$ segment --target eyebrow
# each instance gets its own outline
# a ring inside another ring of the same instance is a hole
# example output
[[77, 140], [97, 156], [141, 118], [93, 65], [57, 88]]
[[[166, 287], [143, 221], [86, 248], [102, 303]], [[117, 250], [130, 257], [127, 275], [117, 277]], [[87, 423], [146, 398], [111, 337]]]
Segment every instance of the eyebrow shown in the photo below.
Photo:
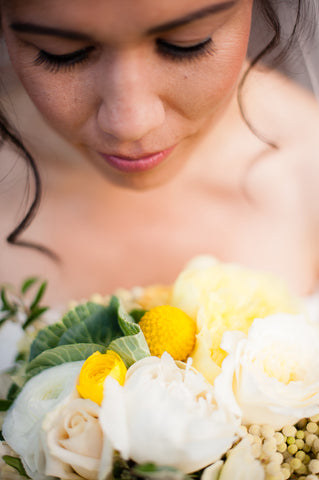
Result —
[[60, 37], [67, 39], [74, 40], [88, 41], [91, 38], [87, 35], [79, 32], [52, 27], [39, 25], [38, 24], [19, 22], [14, 22], [10, 24], [10, 28], [15, 31], [21, 33], [26, 33], [42, 35]]
[[[230, 0], [207, 6], [178, 19], [156, 26], [147, 30], [147, 34], [152, 35], [164, 32], [187, 24], [212, 14], [216, 14], [231, 8], [237, 3], [237, 0]], [[86, 34], [70, 30], [35, 24], [27, 22], [17, 22], [17, 21], [10, 24], [11, 29], [17, 32], [59, 37], [71, 40], [86, 41], [93, 40], [90, 36]]]
[[201, 9], [191, 13], [183, 17], [158, 26], [152, 28], [148, 30], [147, 34], [156, 34], [182, 26], [212, 14], [216, 14], [225, 10], [232, 8], [237, 2], [237, 0], [230, 0], [207, 6]]

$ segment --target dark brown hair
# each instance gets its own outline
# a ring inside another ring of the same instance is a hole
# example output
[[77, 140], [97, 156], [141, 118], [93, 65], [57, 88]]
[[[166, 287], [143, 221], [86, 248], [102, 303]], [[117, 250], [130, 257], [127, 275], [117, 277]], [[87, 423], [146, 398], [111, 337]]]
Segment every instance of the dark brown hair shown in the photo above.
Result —
[[35, 162], [32, 156], [24, 144], [18, 133], [10, 123], [2, 111], [0, 109], [0, 145], [3, 145], [4, 141], [12, 145], [11, 146], [21, 154], [32, 174], [34, 181], [35, 190], [33, 199], [24, 217], [11, 233], [7, 237], [8, 243], [18, 246], [32, 248], [47, 255], [56, 261], [58, 261], [58, 257], [50, 250], [44, 246], [32, 242], [19, 239], [19, 237], [24, 230], [26, 230], [36, 214], [40, 204], [42, 189], [40, 176]]
[[[283, 0], [295, 13], [295, 18], [292, 26], [292, 30], [283, 43], [282, 34], [282, 25], [276, 7], [278, 4], [277, 0], [255, 0], [254, 4], [254, 8], [258, 10], [263, 20], [265, 27], [269, 34], [269, 38], [261, 49], [252, 59], [248, 68], [242, 78], [238, 90], [238, 101], [243, 119], [254, 134], [269, 145], [275, 148], [278, 148], [268, 140], [263, 138], [254, 128], [253, 125], [247, 117], [244, 110], [242, 96], [243, 86], [251, 70], [258, 62], [266, 60], [272, 55], [271, 63], [274, 66], [284, 58], [290, 50], [296, 38], [299, 38], [302, 32], [302, 28], [305, 24], [306, 15], [307, 13], [307, 28], [309, 29], [308, 19], [312, 17], [307, 0]], [[12, 232], [8, 235], [7, 240], [10, 244], [26, 247], [33, 248], [57, 260], [56, 255], [46, 247], [27, 241], [20, 240], [20, 236], [26, 229], [32, 221], [39, 207], [41, 196], [41, 183], [40, 178], [36, 164], [31, 154], [25, 146], [18, 133], [8, 121], [3, 113], [0, 110], [0, 130], [1, 142], [8, 142], [21, 153], [22, 157], [26, 162], [32, 174], [34, 181], [34, 195], [33, 200], [25, 216]]]

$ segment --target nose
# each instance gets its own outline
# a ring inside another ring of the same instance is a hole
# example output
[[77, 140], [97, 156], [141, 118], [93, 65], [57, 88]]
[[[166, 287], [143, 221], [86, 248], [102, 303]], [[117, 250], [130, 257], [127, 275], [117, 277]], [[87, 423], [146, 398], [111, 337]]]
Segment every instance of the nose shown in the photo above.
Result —
[[133, 52], [121, 52], [113, 60], [106, 63], [101, 75], [100, 98], [101, 99], [97, 114], [98, 128], [119, 142], [131, 142], [140, 140], [148, 134], [162, 125], [165, 119], [165, 109], [160, 93], [156, 91], [156, 82], [154, 82], [154, 71], [152, 72], [146, 58]]

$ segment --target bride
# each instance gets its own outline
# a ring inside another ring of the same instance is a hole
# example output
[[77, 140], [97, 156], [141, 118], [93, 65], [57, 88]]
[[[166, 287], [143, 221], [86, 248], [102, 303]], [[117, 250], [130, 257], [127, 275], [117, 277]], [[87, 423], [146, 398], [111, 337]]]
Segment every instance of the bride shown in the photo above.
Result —
[[[319, 197], [318, 188], [319, 114], [317, 104], [311, 93], [268, 64], [271, 51], [276, 57], [290, 41], [290, 53], [295, 51], [302, 21], [308, 25], [313, 16], [310, 1], [289, 2], [287, 9], [292, 19], [291, 28], [284, 30], [285, 18], [279, 17], [273, 0], [163, 0], [155, 4], [149, 0], [1, 0], [2, 30], [16, 77], [8, 65], [3, 66], [2, 103], [8, 117], [21, 136], [39, 171], [43, 193], [39, 209], [25, 231], [18, 226], [31, 204], [34, 192], [26, 195], [26, 166], [21, 149], [13, 149], [10, 141], [1, 149], [0, 192], [1, 237], [0, 280], [17, 284], [34, 273], [49, 280], [47, 301], [57, 303], [89, 296], [94, 290], [104, 294], [120, 287], [172, 282], [187, 260], [200, 253], [212, 254], [222, 260], [234, 262], [280, 275], [299, 295], [314, 292], [318, 283]], [[9, 232], [12, 243], [29, 243], [29, 248], [6, 242]], [[289, 74], [301, 72], [296, 68], [287, 69]], [[302, 6], [310, 17], [302, 19]], [[35, 187], [29, 172], [29, 188]], [[34, 245], [47, 250], [40, 252]]]

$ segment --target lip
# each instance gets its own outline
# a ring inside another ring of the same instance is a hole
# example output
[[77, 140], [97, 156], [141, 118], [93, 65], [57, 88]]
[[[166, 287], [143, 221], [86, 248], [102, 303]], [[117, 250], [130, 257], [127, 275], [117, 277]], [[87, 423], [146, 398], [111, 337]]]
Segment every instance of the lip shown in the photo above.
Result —
[[100, 154], [105, 161], [111, 166], [116, 169], [123, 172], [130, 173], [141, 172], [149, 170], [154, 168], [164, 161], [169, 155], [175, 147], [175, 146], [169, 148], [162, 151], [144, 155], [138, 156], [120, 156], [111, 154], [101, 153]]

